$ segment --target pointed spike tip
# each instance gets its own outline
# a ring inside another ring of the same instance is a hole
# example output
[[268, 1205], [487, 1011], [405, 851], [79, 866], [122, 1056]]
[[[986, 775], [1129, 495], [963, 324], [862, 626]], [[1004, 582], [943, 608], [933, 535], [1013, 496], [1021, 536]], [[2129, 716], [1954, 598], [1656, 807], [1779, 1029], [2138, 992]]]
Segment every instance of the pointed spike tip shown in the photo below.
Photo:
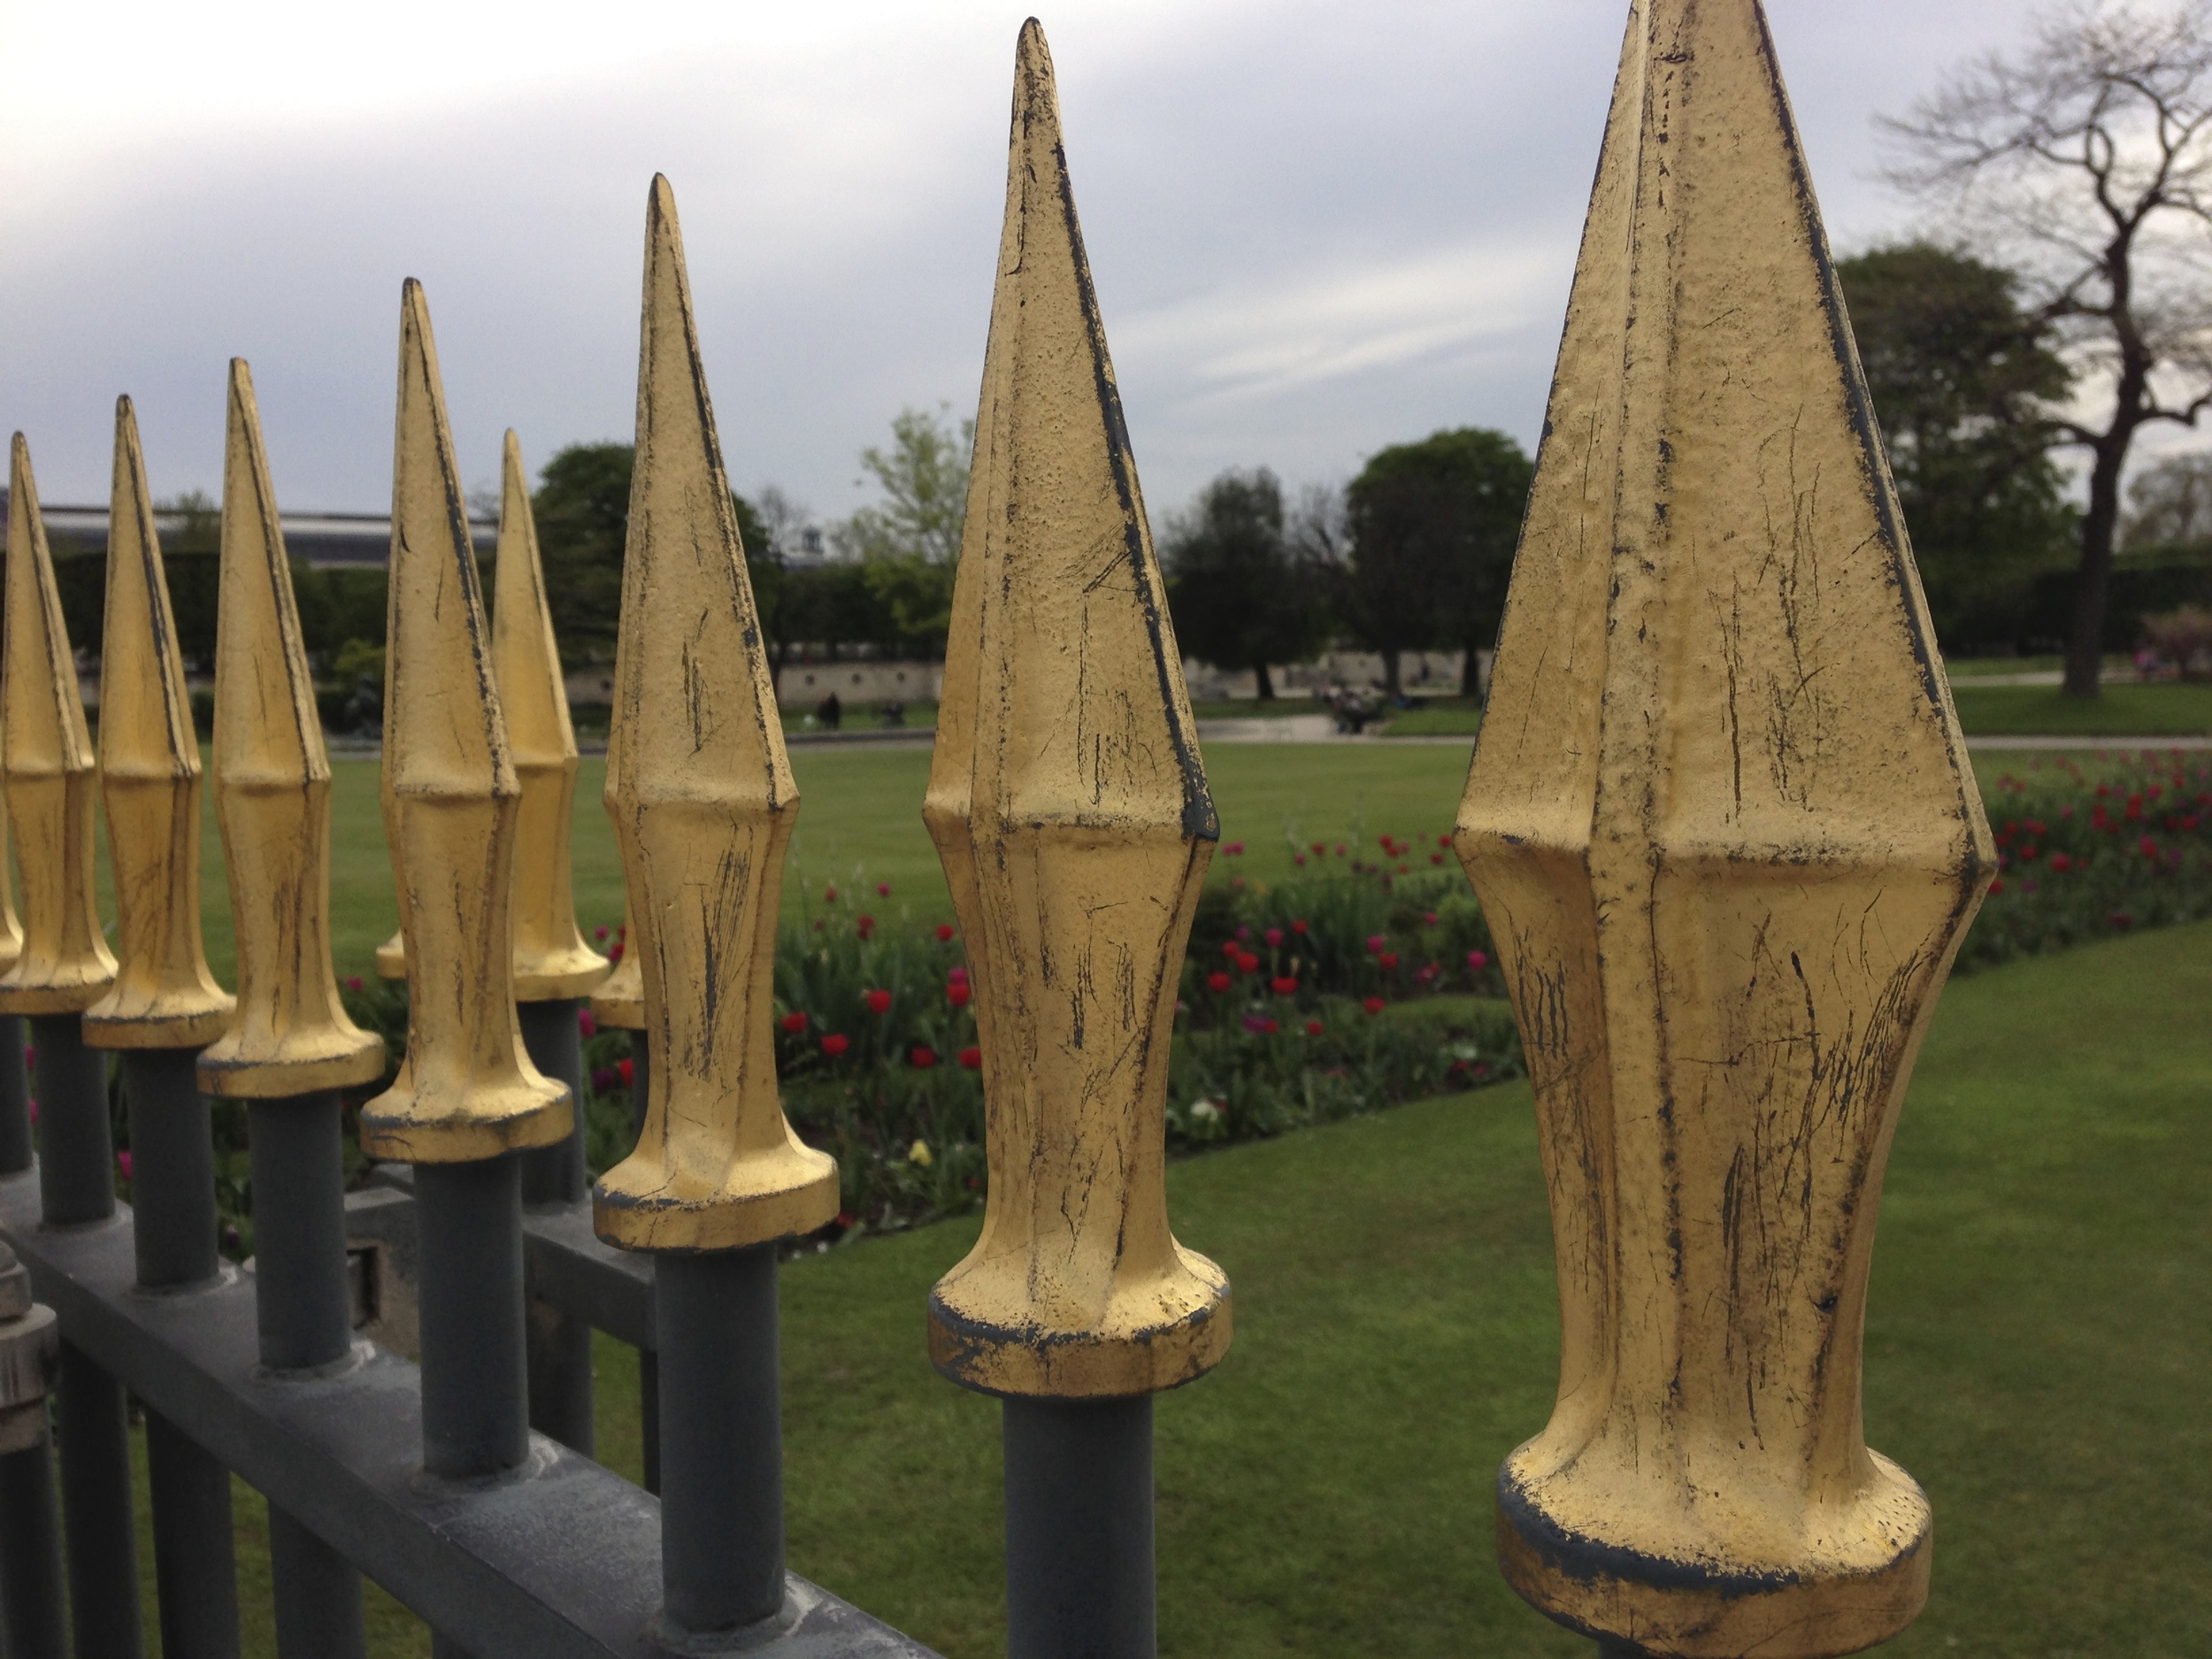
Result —
[[631, 1249], [723, 1249], [806, 1233], [834, 1217], [840, 1195], [835, 1161], [797, 1141], [777, 1095], [772, 1020], [777, 902], [798, 803], [703, 369], [672, 191], [657, 176], [648, 211], [635, 450], [605, 799], [621, 850], [630, 917], [625, 958], [642, 970], [642, 1017], [651, 1064], [644, 1120], [636, 1148], [595, 1187], [595, 1227], [607, 1241]]
[[512, 994], [512, 886], [519, 792], [492, 672], [486, 620], [424, 289], [411, 277], [403, 284], [396, 419], [384, 742], [384, 809], [403, 940], [410, 1012], [407, 1058], [392, 1087], [362, 1108], [359, 1141], [366, 1156], [416, 1163], [472, 1162], [567, 1138], [574, 1109], [566, 1087], [539, 1073], [522, 1045]]
[[225, 1030], [235, 1001], [217, 985], [204, 958], [200, 924], [199, 883], [201, 766], [133, 405], [124, 396], [117, 399], [102, 660], [103, 739], [100, 775], [117, 908], [118, 973], [111, 990], [84, 1013], [83, 1035], [88, 1045], [111, 1048], [199, 1048]]
[[237, 964], [238, 995], [229, 1027], [199, 1058], [198, 1080], [203, 1092], [225, 1098], [284, 1099], [367, 1083], [381, 1074], [386, 1056], [381, 1038], [354, 1026], [339, 997], [329, 944], [328, 833], [331, 781], [248, 364], [234, 357], [228, 368], [221, 519], [212, 789], [224, 849]]

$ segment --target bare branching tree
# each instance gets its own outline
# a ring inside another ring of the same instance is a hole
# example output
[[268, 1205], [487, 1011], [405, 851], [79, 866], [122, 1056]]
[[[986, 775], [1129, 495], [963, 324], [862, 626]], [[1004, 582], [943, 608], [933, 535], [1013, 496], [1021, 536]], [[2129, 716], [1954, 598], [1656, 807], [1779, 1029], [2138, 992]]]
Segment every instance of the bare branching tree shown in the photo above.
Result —
[[2030, 284], [2027, 308], [2053, 325], [2082, 372], [2083, 400], [2054, 426], [2061, 441], [2089, 451], [2088, 504], [2081, 526], [2079, 579], [2066, 659], [2065, 688], [2071, 696], [2096, 696], [2123, 472], [2135, 436], [2154, 422], [2192, 426], [2212, 403], [2212, 0], [2076, 2], [2037, 19], [2027, 43], [2015, 53], [1993, 53], [1963, 65], [1905, 117], [1880, 123], [1892, 147], [1891, 180], [1934, 202], [1953, 234], [2001, 251]]

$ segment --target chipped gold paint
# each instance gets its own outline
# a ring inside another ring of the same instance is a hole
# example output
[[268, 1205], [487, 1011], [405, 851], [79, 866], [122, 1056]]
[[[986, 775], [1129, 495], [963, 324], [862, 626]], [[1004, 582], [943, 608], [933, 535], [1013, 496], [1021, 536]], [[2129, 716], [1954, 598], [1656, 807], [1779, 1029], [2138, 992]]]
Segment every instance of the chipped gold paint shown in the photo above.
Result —
[[[625, 942], [622, 957], [613, 964], [612, 970], [591, 995], [589, 1006], [596, 1025], [641, 1032], [645, 1025], [642, 972], [640, 955], [628, 946], [631, 914], [626, 899], [622, 938]], [[610, 742], [609, 755], [611, 761], [613, 744]]]
[[17, 432], [12, 444], [4, 666], [0, 666], [0, 742], [4, 742], [6, 807], [22, 878], [21, 939], [15, 959], [0, 980], [0, 1015], [46, 1015], [77, 1012], [96, 1002], [114, 979], [117, 965], [104, 941], [94, 897], [94, 757], [57, 590], [26, 439]]
[[491, 661], [522, 795], [517, 835], [513, 908], [514, 989], [518, 1001], [539, 1001], [582, 996], [606, 977], [609, 964], [587, 944], [575, 921], [572, 891], [570, 833], [579, 757], [547, 601], [536, 534], [518, 438], [511, 429], [505, 434], [503, 463], [503, 501], [496, 557]]
[[330, 954], [328, 913], [329, 770], [248, 366], [235, 358], [230, 365], [221, 523], [212, 776], [230, 894], [239, 989], [230, 1025], [197, 1061], [199, 1087], [207, 1094], [229, 1098], [286, 1098], [370, 1082], [381, 1073], [385, 1058], [382, 1039], [355, 1027], [341, 1004]]
[[539, 1073], [523, 1048], [512, 997], [511, 907], [519, 787], [510, 754], [427, 311], [419, 283], [403, 284], [396, 434], [383, 740], [384, 812], [405, 949], [410, 1014], [407, 1055], [391, 1087], [362, 1108], [360, 1145], [367, 1156], [418, 1163], [465, 1163], [566, 1139], [573, 1120], [567, 1087]]
[[1863, 1317], [1883, 1166], [1921, 1033], [1994, 862], [1763, 19], [1755, 0], [1641, 0], [1632, 13], [1485, 718], [1456, 839], [1497, 942], [1533, 1077], [1555, 1230], [1562, 1323], [1561, 1383], [1549, 1425], [1507, 1460], [1498, 1479], [1500, 1558], [1513, 1586], [1552, 1617], [1651, 1655], [1817, 1659], [1878, 1643], [1916, 1617], [1929, 1584], [1931, 1508], [1909, 1476], [1863, 1444], [1860, 1409]]
[[1177, 980], [1201, 881], [1218, 833], [1064, 164], [1052, 64], [1033, 19], [1018, 36], [1006, 209], [936, 743], [924, 816], [943, 864], [969, 953], [983, 1064], [989, 1186], [983, 1232], [972, 1252], [936, 1285], [929, 1302], [929, 1352], [948, 1378], [994, 1394], [1079, 1398], [1133, 1395], [1188, 1381], [1220, 1361], [1231, 1339], [1229, 1287], [1221, 1269], [1172, 1238], [1164, 1202], [1164, 1099]]
[[88, 1045], [110, 1048], [201, 1048], [222, 1034], [235, 1002], [217, 983], [204, 958], [200, 922], [200, 803], [202, 770], [134, 415], [127, 396], [117, 405], [102, 655], [100, 779], [116, 897], [119, 970], [111, 989], [85, 1013], [81, 1031]]
[[634, 905], [625, 956], [641, 966], [650, 1079], [636, 1149], [594, 1187], [595, 1227], [604, 1240], [632, 1250], [722, 1250], [810, 1232], [836, 1215], [840, 1188], [834, 1159], [800, 1143], [780, 1107], [772, 1026], [775, 939], [783, 862], [798, 804], [703, 373], [672, 192], [657, 175], [649, 200], [635, 447], [605, 797]]

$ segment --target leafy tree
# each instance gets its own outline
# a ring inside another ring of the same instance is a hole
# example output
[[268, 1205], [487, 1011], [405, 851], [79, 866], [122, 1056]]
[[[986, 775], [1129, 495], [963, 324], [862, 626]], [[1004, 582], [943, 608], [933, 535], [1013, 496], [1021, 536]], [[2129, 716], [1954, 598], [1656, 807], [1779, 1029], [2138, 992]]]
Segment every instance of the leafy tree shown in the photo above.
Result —
[[974, 422], [970, 419], [955, 426], [941, 405], [940, 414], [904, 409], [892, 422], [893, 442], [888, 449], [865, 449], [860, 461], [882, 494], [880, 503], [858, 509], [834, 534], [840, 550], [858, 560], [879, 622], [887, 623], [887, 636], [879, 641], [888, 649], [941, 656], [949, 623], [953, 582], [964, 526]]
[[953, 426], [948, 409], [940, 416], [909, 407], [892, 420], [893, 443], [887, 451], [872, 447], [861, 451], [861, 463], [883, 494], [882, 503], [859, 509], [841, 529], [840, 539], [846, 549], [863, 559], [916, 558], [949, 567], [957, 560], [963, 532], [974, 421], [968, 419]]
[[1345, 493], [1351, 553], [1346, 580], [1348, 609], [1363, 639], [1383, 657], [1386, 693], [1394, 697], [1401, 690], [1400, 659], [1403, 651], [1445, 645], [1465, 649], [1462, 693], [1472, 695], [1478, 684], [1477, 649], [1494, 643], [1533, 465], [1512, 437], [1487, 428], [1461, 428], [1437, 432], [1424, 441], [1386, 448], [1372, 457]]
[[[613, 656], [618, 626], [627, 519], [634, 455], [630, 443], [572, 444], [557, 452], [543, 467], [532, 503], [556, 639], [565, 662], [609, 661]], [[774, 616], [782, 598], [783, 572], [767, 532], [745, 499], [733, 493], [733, 504], [765, 636], [775, 639]]]
[[564, 659], [572, 663], [610, 660], [613, 657], [618, 626], [622, 572], [634, 449], [630, 443], [602, 442], [565, 446], [544, 465], [532, 502], [554, 632]]
[[2212, 451], [2196, 451], [2162, 457], [2141, 470], [2129, 490], [2131, 507], [2124, 529], [2123, 546], [2131, 551], [2161, 548], [2201, 548], [2212, 543]]
[[1251, 472], [1225, 471], [1207, 485], [1190, 511], [1172, 520], [1163, 554], [1178, 644], [1195, 657], [1219, 666], [1252, 669], [1262, 700], [1276, 696], [1269, 664], [1302, 662], [1325, 642], [1328, 618], [1321, 573], [1298, 557], [1286, 535], [1284, 504], [1279, 479], [1264, 466]]
[[2070, 354], [2095, 371], [2101, 411], [2094, 419], [2057, 421], [2060, 437], [2089, 451], [2088, 504], [2079, 524], [2079, 572], [2063, 684], [2070, 696], [2097, 695], [2123, 472], [2136, 434], [2154, 422], [2192, 425], [2212, 403], [2212, 297], [2199, 273], [2212, 247], [2212, 0], [2074, 2], [2039, 19], [2016, 54], [1992, 53], [1959, 69], [1904, 118], [1883, 123], [1897, 150], [1893, 181], [1931, 196], [1951, 222], [1969, 226], [2027, 280], [2027, 314], [2054, 325]]
[[1866, 252], [1837, 266], [1939, 639], [1954, 650], [2014, 641], [2024, 618], [2030, 578], [2063, 558], [2077, 522], [2049, 449], [2056, 438], [2050, 411], [2071, 389], [2073, 373], [2054, 347], [2051, 320], [2021, 311], [2016, 274], [1962, 252], [1914, 242]]

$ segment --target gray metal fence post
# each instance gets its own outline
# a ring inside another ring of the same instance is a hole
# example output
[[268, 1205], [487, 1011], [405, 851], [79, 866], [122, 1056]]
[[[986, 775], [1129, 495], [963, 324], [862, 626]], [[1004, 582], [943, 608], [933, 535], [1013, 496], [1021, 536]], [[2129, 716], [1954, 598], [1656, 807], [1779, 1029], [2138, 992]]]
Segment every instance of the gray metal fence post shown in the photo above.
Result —
[[[520, 1154], [521, 1202], [529, 1208], [565, 1208], [583, 1202], [587, 1194], [580, 1041], [578, 1017], [583, 1003], [578, 998], [518, 1002], [518, 1023], [527, 1054], [542, 1074], [568, 1087], [576, 1107], [572, 1133], [563, 1142]], [[584, 1321], [534, 1296], [527, 1304], [528, 1425], [588, 1456], [595, 1450], [591, 1327]]]
[[[255, 1202], [255, 1273], [261, 1359], [272, 1371], [308, 1376], [348, 1363], [352, 1340], [343, 1213], [342, 1102], [335, 1092], [250, 1103], [250, 1156]], [[274, 1607], [280, 1651], [285, 1659], [350, 1659], [365, 1654], [360, 1574], [323, 1540], [273, 1505], [269, 1513]]]
[[[60, 1448], [60, 1477], [72, 1624], [77, 1652], [127, 1658], [142, 1651], [126, 1402], [121, 1386], [65, 1339], [57, 1399]], [[105, 1055], [83, 1047], [77, 1014], [36, 1016], [31, 1020], [42, 1155], [39, 1165], [44, 1219], [50, 1226], [104, 1223], [115, 1215], [114, 1163], [107, 1094]]]
[[50, 1462], [50, 1436], [47, 1400], [58, 1356], [58, 1326], [50, 1310], [33, 1302], [27, 1273], [7, 1246], [0, 1243], [0, 1653], [11, 1659], [65, 1659], [65, 1640], [60, 1552]]
[[[488, 1480], [520, 1467], [530, 1452], [519, 1157], [539, 1149], [570, 1157], [576, 1105], [570, 1088], [538, 1071], [523, 1048], [514, 987], [515, 837], [522, 797], [495, 686], [480, 647], [486, 630], [474, 556], [452, 505], [462, 497], [422, 288], [411, 280], [403, 286], [390, 609], [390, 692], [384, 710], [385, 818], [398, 892], [410, 1002], [409, 1060], [392, 1087], [362, 1110], [363, 1151], [416, 1165], [423, 1454], [427, 1475], [449, 1481]], [[442, 1632], [439, 1654], [461, 1651]], [[574, 1008], [569, 1008], [567, 1041], [573, 1052]]]
[[28, 1109], [29, 1099], [27, 1070], [25, 1059], [26, 1029], [23, 1018], [12, 1014], [0, 1017], [0, 1176], [30, 1170], [34, 1158], [34, 1146]]
[[[330, 777], [247, 364], [232, 361], [227, 409], [213, 785], [225, 848], [239, 972], [235, 1018], [197, 1062], [203, 1091], [248, 1103], [255, 1204], [257, 1329], [263, 1363], [274, 1373], [317, 1373], [348, 1363], [351, 1352], [350, 1302], [344, 1256], [341, 1089], [373, 1081], [384, 1068], [382, 1041], [353, 1026], [340, 1002], [329, 951], [327, 848]], [[268, 1514], [279, 1652], [286, 1659], [354, 1659], [365, 1651], [359, 1573], [322, 1539], [273, 1502]]]
[[[634, 502], [626, 559], [606, 794], [633, 901], [625, 951], [642, 965], [641, 1018], [653, 1061], [633, 1068], [643, 1110], [636, 1147], [595, 1187], [594, 1230], [611, 1245], [654, 1255], [664, 1600], [659, 1635], [665, 1644], [720, 1641], [786, 1615], [776, 1305], [778, 1241], [826, 1225], [836, 1213], [840, 1189], [834, 1161], [799, 1142], [783, 1115], [776, 1090], [772, 1022], [775, 914], [796, 801], [700, 360], [672, 190], [657, 177], [649, 197]], [[680, 655], [660, 649], [672, 629], [687, 641]]]
[[[193, 1049], [126, 1050], [122, 1062], [133, 1149], [134, 1239], [140, 1285], [150, 1290], [184, 1294], [220, 1282], [210, 1111], [197, 1088]], [[149, 1411], [146, 1432], [162, 1650], [165, 1659], [227, 1659], [239, 1651], [230, 1475], [228, 1471], [169, 1421]]]

